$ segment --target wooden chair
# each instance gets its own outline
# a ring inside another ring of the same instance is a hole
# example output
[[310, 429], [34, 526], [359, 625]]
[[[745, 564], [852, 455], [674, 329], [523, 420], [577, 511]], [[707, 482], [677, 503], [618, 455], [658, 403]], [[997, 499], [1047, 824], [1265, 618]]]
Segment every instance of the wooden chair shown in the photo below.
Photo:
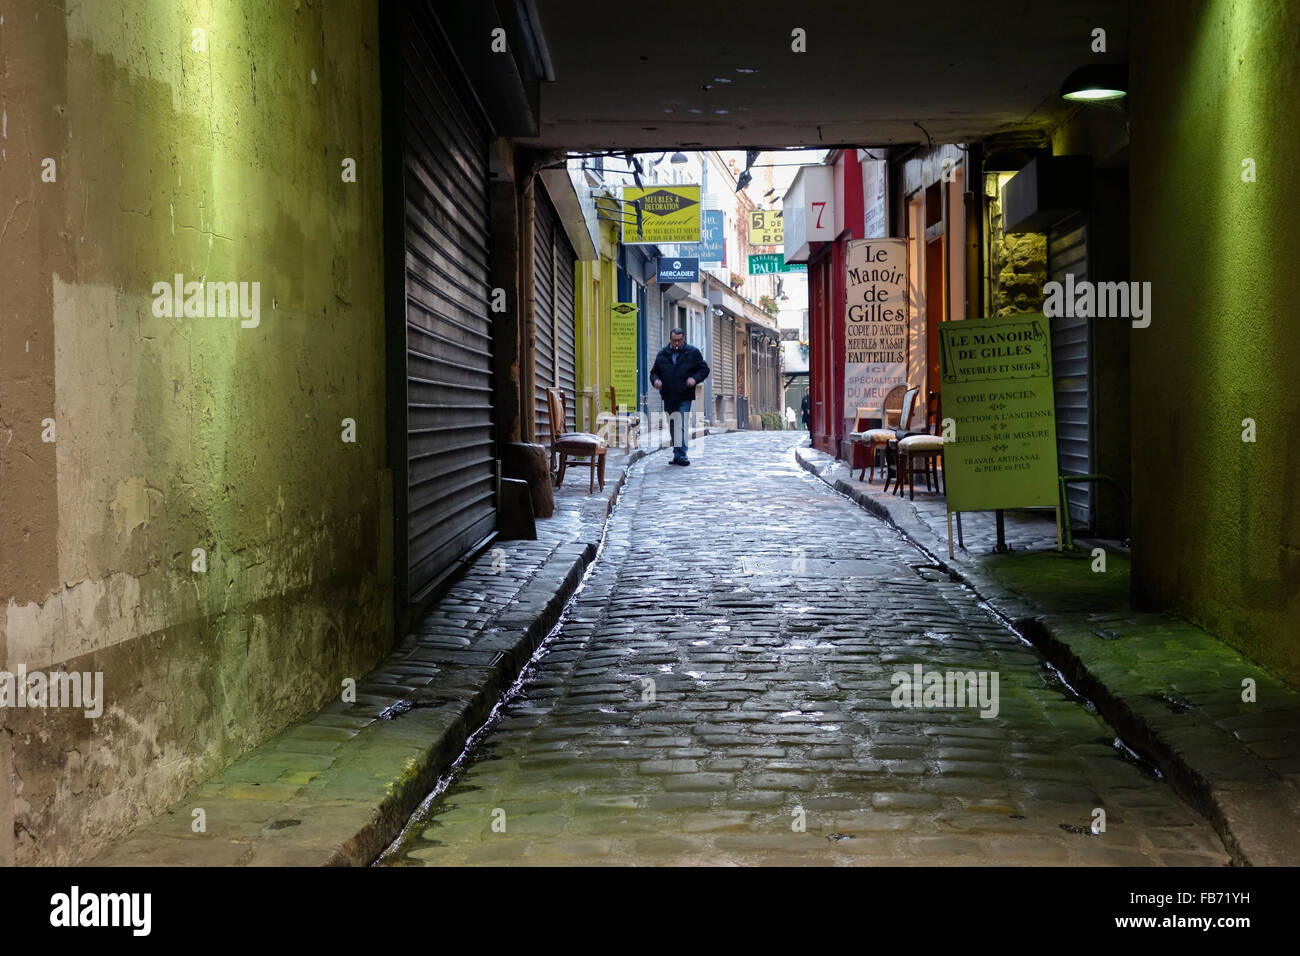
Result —
[[[909, 487], [909, 498], [914, 500], [915, 462], [920, 458], [926, 481], [927, 491], [941, 491], [939, 463], [943, 456], [944, 439], [940, 433], [941, 424], [940, 394], [931, 391], [928, 395], [925, 433], [907, 436], [898, 441], [898, 451], [900, 474], [905, 477]], [[895, 492], [901, 496], [901, 480]], [[933, 476], [933, 488], [930, 482]]]
[[599, 412], [595, 418], [599, 435], [607, 439], [610, 428], [614, 429], [617, 447], [622, 445], [621, 436], [626, 435], [628, 451], [638, 447], [640, 416], [633, 414], [626, 415], [618, 413], [615, 389], [612, 384], [609, 388], [610, 406], [611, 412]]
[[589, 459], [590, 467], [589, 494], [593, 491], [597, 476], [602, 491], [605, 483], [605, 464], [607, 445], [604, 439], [596, 434], [575, 432], [561, 433], [565, 423], [565, 396], [562, 388], [547, 388], [548, 405], [551, 423], [551, 453], [553, 462], [558, 455], [558, 468], [556, 486], [561, 488], [568, 462], [584, 458]]
[[[886, 446], [889, 440], [896, 437], [894, 427], [904, 427], [903, 407], [908, 391], [905, 385], [894, 386], [886, 395], [880, 410], [881, 427], [862, 431], [858, 440], [868, 445], [868, 461], [871, 471], [869, 484], [874, 482], [878, 452]], [[867, 465], [863, 466], [859, 481], [866, 475]]]
[[899, 459], [897, 450], [898, 442], [911, 420], [919, 388], [913, 387], [906, 389], [901, 402], [897, 423], [890, 427], [877, 430], [882, 433], [886, 466], [886, 478], [883, 488], [885, 492], [889, 491], [891, 483], [895, 485], [896, 494], [900, 478]]

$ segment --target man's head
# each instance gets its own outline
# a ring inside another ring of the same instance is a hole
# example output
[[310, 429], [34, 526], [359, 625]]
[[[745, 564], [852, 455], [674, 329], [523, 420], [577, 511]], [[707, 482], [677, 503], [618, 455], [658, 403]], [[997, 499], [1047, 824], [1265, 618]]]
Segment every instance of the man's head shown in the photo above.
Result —
[[675, 328], [671, 330], [669, 340], [669, 347], [674, 351], [678, 351], [683, 347], [685, 340], [684, 331], [680, 328]]

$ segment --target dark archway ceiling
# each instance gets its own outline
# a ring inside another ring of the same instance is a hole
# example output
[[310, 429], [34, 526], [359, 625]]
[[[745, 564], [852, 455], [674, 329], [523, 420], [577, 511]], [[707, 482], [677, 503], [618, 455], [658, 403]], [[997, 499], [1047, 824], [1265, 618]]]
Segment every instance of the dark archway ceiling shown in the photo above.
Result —
[[[923, 126], [934, 142], [966, 142], [1000, 132], [1051, 129], [1072, 107], [1057, 95], [1062, 82], [1073, 69], [1091, 62], [1128, 60], [1131, 3], [1120, 0], [992, 0], [988, 2], [845, 2], [838, 0], [735, 2], [663, 0], [628, 5], [590, 0], [535, 0], [556, 80], [542, 85], [540, 136], [519, 142], [550, 149], [631, 149], [924, 144]], [[807, 32], [807, 53], [791, 52], [791, 31], [798, 26]], [[1091, 52], [1092, 31], [1099, 26], [1107, 31], [1107, 53]]]

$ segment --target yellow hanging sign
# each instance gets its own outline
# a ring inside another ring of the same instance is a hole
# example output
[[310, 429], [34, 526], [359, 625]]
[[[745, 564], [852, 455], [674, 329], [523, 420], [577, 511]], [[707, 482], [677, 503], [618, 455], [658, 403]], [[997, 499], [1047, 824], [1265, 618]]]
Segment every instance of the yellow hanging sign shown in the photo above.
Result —
[[622, 240], [623, 244], [696, 243], [700, 241], [701, 203], [701, 187], [697, 185], [673, 185], [675, 186], [623, 187]]
[[783, 226], [783, 210], [753, 210], [748, 213], [749, 231], [748, 229], [749, 244], [755, 246], [782, 245], [784, 241]]

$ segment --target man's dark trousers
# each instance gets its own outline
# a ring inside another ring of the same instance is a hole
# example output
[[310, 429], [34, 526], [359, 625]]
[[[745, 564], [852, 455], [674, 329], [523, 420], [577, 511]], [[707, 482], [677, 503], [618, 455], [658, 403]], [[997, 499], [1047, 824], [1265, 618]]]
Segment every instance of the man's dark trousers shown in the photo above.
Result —
[[675, 402], [664, 401], [664, 409], [669, 417], [669, 424], [672, 434], [674, 458], [679, 460], [687, 458], [687, 454], [689, 431], [689, 418], [692, 399], [686, 399]]

